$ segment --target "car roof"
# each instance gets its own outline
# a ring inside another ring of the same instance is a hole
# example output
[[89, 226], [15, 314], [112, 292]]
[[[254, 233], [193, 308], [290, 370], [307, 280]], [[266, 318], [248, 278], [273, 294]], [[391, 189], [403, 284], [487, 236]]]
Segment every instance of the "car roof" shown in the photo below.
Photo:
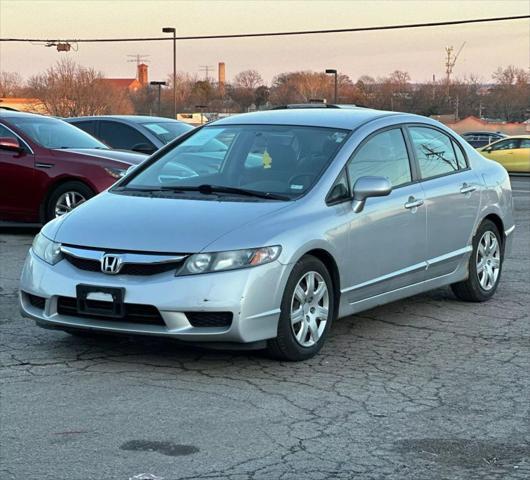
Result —
[[273, 125], [283, 125], [312, 126], [345, 129], [351, 130], [369, 121], [388, 116], [405, 115], [397, 112], [382, 111], [359, 107], [343, 109], [339, 108], [304, 108], [271, 110], [235, 115], [212, 122], [208, 125], [266, 124]]
[[501, 136], [505, 136], [507, 135], [501, 132], [481, 131], [470, 131], [462, 134], [463, 135], [487, 135], [491, 136], [494, 135]]
[[530, 135], [516, 135], [512, 136], [508, 136], [504, 138], [502, 138], [490, 143], [491, 144], [484, 146], [486, 147], [490, 146], [494, 144], [498, 143], [512, 139], [530, 139]]
[[94, 120], [99, 119], [118, 120], [134, 123], [164, 122], [170, 122], [185, 123], [174, 119], [165, 117], [150, 116], [138, 115], [102, 115], [98, 116], [89, 116], [73, 117], [64, 119], [68, 121], [83, 120]]
[[17, 111], [5, 109], [1, 108], [3, 109], [0, 109], [0, 118], [54, 118], [43, 115], [26, 112]]

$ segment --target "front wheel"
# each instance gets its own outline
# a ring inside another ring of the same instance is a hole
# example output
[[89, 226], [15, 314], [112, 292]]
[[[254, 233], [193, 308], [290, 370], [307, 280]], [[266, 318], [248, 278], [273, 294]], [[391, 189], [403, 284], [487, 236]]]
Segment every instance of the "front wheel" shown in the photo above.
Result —
[[493, 296], [497, 288], [501, 276], [503, 257], [503, 246], [500, 233], [496, 225], [489, 220], [485, 220], [479, 227], [473, 240], [473, 250], [469, 262], [469, 275], [467, 280], [451, 285], [451, 287], [455, 295], [462, 300], [474, 302], [482, 302], [487, 300]]
[[268, 350], [271, 355], [279, 359], [293, 361], [301, 361], [312, 357], [317, 354], [322, 347], [333, 319], [335, 310], [333, 284], [329, 273], [325, 265], [318, 259], [309, 255], [302, 258], [294, 267], [288, 280], [282, 300], [277, 337], [268, 341]]
[[49, 197], [45, 210], [45, 223], [69, 212], [89, 199], [94, 196], [94, 192], [85, 184], [77, 181], [72, 181], [64, 183], [53, 190]]

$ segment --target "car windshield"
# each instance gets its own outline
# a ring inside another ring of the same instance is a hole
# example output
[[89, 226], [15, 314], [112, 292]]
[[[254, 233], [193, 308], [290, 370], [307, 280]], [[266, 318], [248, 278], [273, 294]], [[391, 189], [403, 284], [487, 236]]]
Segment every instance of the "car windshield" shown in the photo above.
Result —
[[68, 123], [58, 119], [47, 117], [26, 117], [24, 118], [10, 118], [10, 122], [37, 143], [46, 148], [55, 149], [87, 149], [91, 148], [104, 149], [109, 149], [106, 145], [82, 130]]
[[302, 195], [314, 184], [346, 139], [349, 131], [327, 128], [294, 126], [244, 125], [217, 126], [213, 125], [201, 129], [141, 171], [131, 175], [130, 180], [120, 185], [119, 189], [156, 190], [165, 191], [181, 189], [181, 193], [199, 190], [203, 193], [219, 192], [224, 189], [224, 194], [255, 193], [262, 197], [289, 199]]
[[153, 134], [161, 141], [166, 144], [186, 132], [193, 129], [192, 126], [185, 123], [177, 122], [178, 121], [171, 122], [150, 122], [141, 124], [146, 128]]

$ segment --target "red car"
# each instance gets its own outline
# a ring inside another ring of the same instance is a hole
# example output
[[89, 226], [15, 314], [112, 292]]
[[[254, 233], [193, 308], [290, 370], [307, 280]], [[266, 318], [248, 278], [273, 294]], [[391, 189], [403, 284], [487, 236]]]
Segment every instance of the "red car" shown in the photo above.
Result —
[[0, 222], [17, 222], [44, 223], [71, 210], [91, 197], [106, 189], [125, 173], [130, 166], [140, 164], [147, 155], [112, 150], [102, 143], [85, 132], [61, 120], [40, 115], [12, 111], [0, 109]]

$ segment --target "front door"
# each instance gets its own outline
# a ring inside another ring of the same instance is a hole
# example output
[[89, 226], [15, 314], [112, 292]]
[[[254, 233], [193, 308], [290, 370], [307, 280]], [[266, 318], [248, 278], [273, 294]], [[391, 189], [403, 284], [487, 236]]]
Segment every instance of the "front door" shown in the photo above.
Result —
[[37, 221], [39, 212], [35, 211], [33, 197], [35, 195], [34, 190], [35, 175], [34, 164], [34, 156], [30, 149], [11, 130], [0, 124], [0, 137], [11, 138], [16, 138], [25, 149], [21, 152], [0, 149], [0, 221]]
[[347, 284], [342, 290], [350, 304], [422, 281], [425, 273], [426, 245], [426, 215], [423, 190], [419, 184], [413, 183], [411, 165], [402, 129], [393, 127], [374, 134], [359, 147], [348, 163], [348, 173], [352, 187], [360, 176], [383, 176], [389, 179], [393, 187], [391, 194], [385, 197], [369, 198], [360, 214], [351, 212], [350, 244], [350, 255], [348, 259]]

